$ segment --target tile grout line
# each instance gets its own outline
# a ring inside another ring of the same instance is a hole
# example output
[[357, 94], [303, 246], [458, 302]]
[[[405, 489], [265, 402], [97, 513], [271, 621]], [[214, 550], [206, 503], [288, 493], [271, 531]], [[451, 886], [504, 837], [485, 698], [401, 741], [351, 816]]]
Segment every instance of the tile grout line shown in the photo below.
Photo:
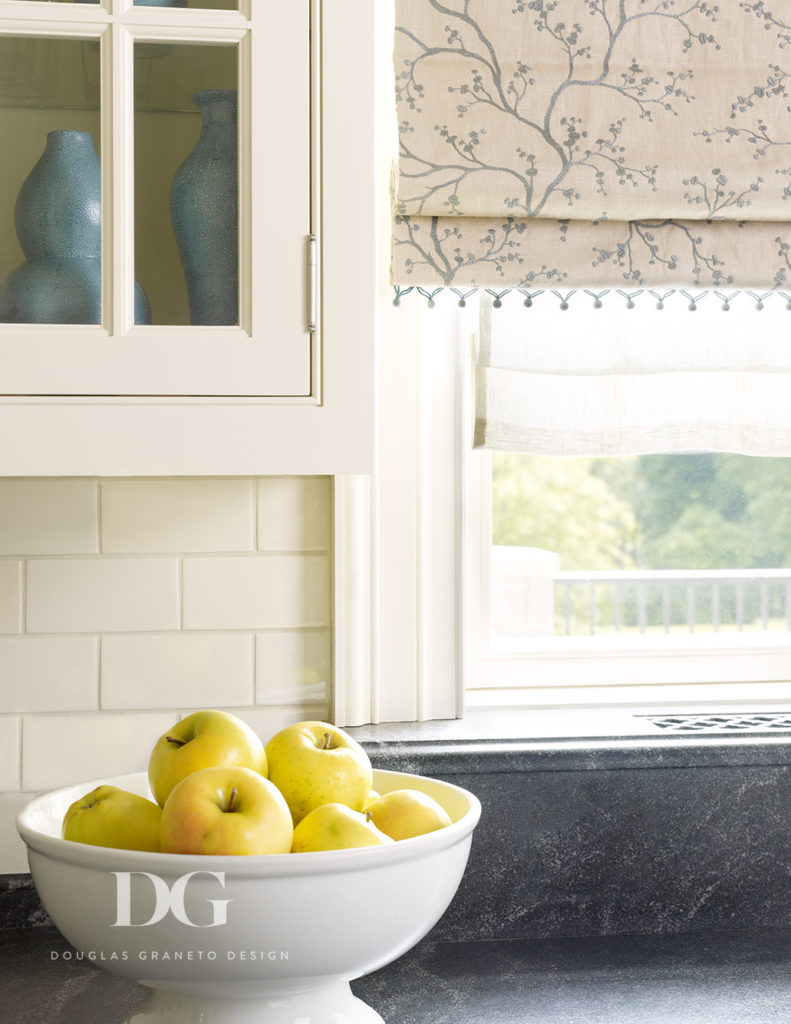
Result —
[[257, 665], [258, 635], [254, 630], [251, 634], [251, 643], [250, 647], [251, 655], [251, 668], [252, 690], [251, 694], [252, 706], [254, 708], [258, 706], [258, 682]]
[[27, 625], [28, 615], [27, 603], [28, 597], [28, 561], [24, 557], [20, 562], [20, 606], [19, 610], [20, 620], [20, 635], [28, 635]]
[[99, 711], [103, 711], [102, 690], [102, 665], [103, 643], [103, 638], [100, 633], [96, 638], [96, 643], [95, 647], [96, 653], [96, 693], [97, 707]]
[[259, 550], [259, 499], [260, 489], [257, 478], [250, 478], [251, 498], [250, 506], [252, 517], [252, 528], [253, 552], [258, 554]]
[[24, 780], [23, 776], [24, 760], [23, 752], [24, 738], [24, 713], [19, 715], [18, 724], [18, 772], [19, 790], [24, 793]]
[[178, 556], [177, 567], [177, 583], [178, 619], [178, 633], [184, 633], [184, 555]]
[[[251, 624], [233, 627], [215, 627], [211, 626], [189, 629], [167, 628], [98, 630], [38, 631], [24, 635], [32, 641], [54, 639], [95, 639], [100, 635], [104, 637], [136, 637], [140, 638], [153, 637], [168, 637], [175, 638], [181, 635], [190, 637], [239, 635], [248, 637], [252, 633], [265, 635], [270, 634], [309, 635], [326, 633], [330, 628], [330, 622], [293, 625], [276, 625], [272, 626]], [[21, 639], [19, 633], [0, 634], [0, 641]]]
[[[254, 554], [259, 554], [259, 523], [260, 483], [258, 478], [252, 476], [250, 480], [251, 492], [251, 501], [253, 550]], [[255, 629], [252, 633], [251, 659], [252, 657], [251, 672], [252, 689], [251, 696], [253, 708], [257, 706], [258, 692], [257, 656], [258, 646], [258, 636]]]
[[[85, 718], [100, 722], [104, 719], [137, 716], [144, 718], [149, 718], [156, 715], [177, 713], [186, 708], [197, 711], [204, 705], [191, 701], [159, 705], [152, 707], [110, 707], [99, 710], [95, 708], [75, 708], [56, 710], [28, 710], [16, 712], [0, 713], [0, 721], [16, 718], [20, 724], [26, 719], [40, 720]], [[318, 707], [327, 704], [326, 700], [320, 698], [306, 699], [276, 699], [260, 705], [253, 705], [248, 702], [239, 702], [227, 703], [226, 706], [252, 711], [286, 709], [297, 710], [304, 706]]]
[[217, 559], [250, 559], [263, 561], [270, 558], [281, 557], [293, 558], [315, 556], [327, 556], [331, 554], [331, 547], [315, 547], [311, 548], [274, 548], [258, 551], [238, 549], [218, 550], [195, 550], [180, 554], [172, 551], [82, 552], [29, 553], [0, 556], [0, 561], [18, 561], [21, 557], [31, 561], [88, 561], [97, 562], [156, 560], [172, 559], [187, 556], [208, 560]]
[[[102, 509], [103, 489], [101, 479], [95, 478], [96, 492], [96, 515], [97, 549], [99, 556], [103, 556], [104, 552], [103, 523]], [[96, 696], [97, 708], [101, 713], [103, 709], [102, 692], [102, 666], [103, 646], [102, 637], [100, 633], [96, 638], [95, 646], [96, 658]]]
[[96, 519], [97, 553], [103, 555], [103, 528], [102, 505], [102, 485], [98, 477], [95, 481], [96, 487]]

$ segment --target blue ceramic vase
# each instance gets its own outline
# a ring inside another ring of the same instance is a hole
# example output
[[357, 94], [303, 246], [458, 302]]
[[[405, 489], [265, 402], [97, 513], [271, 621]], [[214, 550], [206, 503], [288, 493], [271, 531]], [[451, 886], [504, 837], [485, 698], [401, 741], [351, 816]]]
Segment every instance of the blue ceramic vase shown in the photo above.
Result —
[[192, 99], [202, 112], [202, 129], [196, 145], [175, 174], [170, 193], [171, 218], [186, 279], [191, 325], [234, 325], [238, 323], [238, 167], [237, 94], [235, 90], [212, 90], [196, 94]]
[[[15, 228], [26, 261], [11, 272], [0, 287], [0, 322], [50, 324], [95, 324], [101, 321], [101, 194], [100, 163], [91, 132], [62, 130], [49, 132], [43, 154], [22, 185], [15, 204]], [[151, 323], [151, 309], [141, 286], [135, 284], [135, 323]]]

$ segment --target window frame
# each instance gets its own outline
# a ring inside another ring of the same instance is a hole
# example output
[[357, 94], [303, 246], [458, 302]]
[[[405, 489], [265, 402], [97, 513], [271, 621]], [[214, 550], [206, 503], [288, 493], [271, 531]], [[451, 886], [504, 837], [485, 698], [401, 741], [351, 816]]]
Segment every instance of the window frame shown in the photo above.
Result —
[[[392, 289], [382, 283], [377, 302], [377, 356], [375, 468], [371, 477], [335, 476], [334, 555], [335, 617], [333, 719], [341, 726], [470, 718], [500, 709], [561, 709], [564, 715], [587, 708], [592, 730], [607, 729], [607, 707], [653, 709], [791, 707], [791, 636], [785, 645], [770, 638], [752, 644], [719, 634], [707, 643], [717, 651], [695, 653], [686, 636], [675, 652], [646, 647], [598, 658], [599, 679], [594, 676], [582, 642], [564, 654], [535, 650], [510, 657], [492, 650], [483, 629], [482, 608], [488, 608], [488, 570], [484, 537], [491, 536], [490, 507], [485, 501], [490, 454], [472, 448], [474, 413], [473, 376], [479, 324], [472, 303], [460, 310], [457, 297], [448, 290], [434, 297], [435, 309], [415, 293], [394, 309]], [[601, 676], [617, 672], [617, 682], [602, 686]], [[725, 683], [719, 677], [726, 670], [732, 675]], [[560, 670], [575, 674], [558, 679]]]
[[[397, 309], [385, 269], [390, 265], [391, 208], [388, 199], [396, 134], [391, 57], [393, 4], [376, 5], [377, 31], [371, 33], [376, 64], [375, 117], [357, 124], [358, 139], [376, 151], [377, 177], [376, 242], [378, 271], [374, 287], [371, 349], [375, 349], [373, 475], [337, 475], [360, 472], [336, 464], [334, 482], [334, 556], [333, 719], [339, 727], [446, 720], [435, 728], [453, 730], [452, 718], [474, 718], [476, 710], [498, 709], [560, 708], [567, 722], [574, 707], [590, 709], [596, 703], [602, 715], [584, 712], [586, 735], [598, 735], [608, 707], [672, 708], [744, 704], [791, 704], [791, 687], [786, 676], [762, 683], [752, 671], [745, 680], [721, 686], [698, 682], [608, 686], [586, 685], [548, 687], [506, 672], [523, 673], [526, 659], [493, 658], [480, 631], [480, 593], [470, 591], [482, 579], [479, 480], [484, 455], [471, 449], [473, 422], [473, 360], [479, 327], [472, 305], [459, 309], [460, 294], [449, 289], [405, 295]], [[355, 309], [344, 288], [327, 290], [347, 312]], [[348, 268], [341, 259], [329, 262], [338, 279], [349, 280]], [[508, 714], [511, 727], [521, 729], [521, 711]], [[627, 679], [631, 667], [625, 657], [619, 663]], [[788, 661], [788, 649], [775, 653]]]
[[491, 453], [472, 448], [474, 413], [474, 352], [468, 349], [463, 374], [468, 381], [459, 398], [466, 406], [459, 420], [462, 427], [456, 438], [463, 471], [463, 562], [464, 702], [466, 708], [634, 705], [691, 705], [720, 703], [773, 703], [791, 699], [791, 635], [701, 634], [674, 637], [668, 643], [651, 637], [617, 638], [607, 636], [538, 638], [527, 640], [520, 651], [497, 649], [489, 630], [491, 580], [489, 552], [492, 532]]

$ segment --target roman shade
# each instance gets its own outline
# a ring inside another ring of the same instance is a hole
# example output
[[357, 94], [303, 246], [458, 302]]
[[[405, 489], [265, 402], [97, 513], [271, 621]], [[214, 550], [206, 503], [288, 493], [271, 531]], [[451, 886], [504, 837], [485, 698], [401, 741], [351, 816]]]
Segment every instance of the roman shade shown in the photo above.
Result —
[[393, 280], [398, 285], [540, 288], [686, 287], [778, 289], [789, 286], [791, 233], [791, 11], [779, 0], [721, 0], [719, 5], [700, 0], [396, 0], [395, 66], [399, 151], [394, 200]]
[[561, 313], [555, 303], [539, 301], [527, 312], [518, 301], [494, 309], [491, 298], [481, 302], [478, 352], [474, 372], [475, 410], [474, 447], [544, 455], [583, 456], [635, 455], [666, 452], [721, 451], [764, 456], [791, 456], [791, 346], [787, 343], [791, 316], [779, 294], [771, 297], [760, 312], [744, 295], [725, 313], [710, 294], [691, 313], [678, 294], [660, 311], [637, 298], [636, 315], [622, 301], [593, 313], [589, 302], [573, 302]]

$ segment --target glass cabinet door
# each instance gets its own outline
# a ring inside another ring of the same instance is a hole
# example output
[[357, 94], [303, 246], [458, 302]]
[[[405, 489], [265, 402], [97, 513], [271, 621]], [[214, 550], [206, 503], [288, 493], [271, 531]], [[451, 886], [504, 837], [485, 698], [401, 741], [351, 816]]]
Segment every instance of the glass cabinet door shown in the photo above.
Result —
[[0, 393], [5, 395], [243, 397], [314, 396], [317, 334], [310, 315], [312, 204], [311, 54], [311, 0], [274, 4], [251, 0], [67, 0], [31, 6], [30, 0], [0, 0], [0, 291]]

